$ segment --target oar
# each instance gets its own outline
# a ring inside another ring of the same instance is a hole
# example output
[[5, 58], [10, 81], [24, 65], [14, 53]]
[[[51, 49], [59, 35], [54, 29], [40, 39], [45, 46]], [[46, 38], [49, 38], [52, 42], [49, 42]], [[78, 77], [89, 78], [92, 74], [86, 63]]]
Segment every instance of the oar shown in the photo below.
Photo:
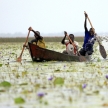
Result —
[[[77, 53], [79, 57], [80, 61], [81, 62], [86, 61], [86, 58], [83, 56], [81, 56], [77, 48]], [[68, 35], [67, 33], [66, 37], [67, 36], [73, 46], [75, 47], [75, 46], [72, 41]]]
[[[101, 56], [105, 59], [107, 56], [104, 46], [101, 44], [97, 36], [96, 38], [99, 45], [99, 48]], [[93, 26], [89, 18], [90, 17], [87, 17], [92, 29], [93, 29], [94, 31]], [[86, 13], [85, 10], [84, 12]]]
[[[20, 55], [17, 59], [18, 62], [21, 62], [22, 55], [25, 48], [24, 46], [23, 48]], [[26, 40], [24, 44], [25, 46], [26, 44], [27, 43], [30, 32], [30, 31], [29, 29], [28, 34]]]

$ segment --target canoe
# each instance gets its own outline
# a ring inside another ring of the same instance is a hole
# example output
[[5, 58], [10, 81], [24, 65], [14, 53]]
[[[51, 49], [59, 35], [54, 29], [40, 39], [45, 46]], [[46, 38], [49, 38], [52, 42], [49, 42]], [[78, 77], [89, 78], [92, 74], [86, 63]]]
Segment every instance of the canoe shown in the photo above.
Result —
[[32, 59], [32, 61], [37, 61], [35, 62], [42, 61], [70, 61], [79, 62], [80, 61], [79, 56], [73, 56], [66, 54], [65, 54], [51, 50], [42, 48], [36, 45], [29, 42], [28, 41], [28, 46], [29, 48], [28, 49]]

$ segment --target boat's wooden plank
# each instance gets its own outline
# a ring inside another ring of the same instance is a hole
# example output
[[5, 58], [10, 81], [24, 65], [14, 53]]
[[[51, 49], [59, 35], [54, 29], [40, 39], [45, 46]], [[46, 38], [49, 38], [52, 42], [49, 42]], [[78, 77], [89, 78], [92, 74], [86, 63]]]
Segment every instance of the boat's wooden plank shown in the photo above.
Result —
[[33, 61], [37, 61], [38, 59], [42, 59], [48, 61], [52, 60], [59, 61], [80, 61], [78, 56], [72, 56], [58, 52], [47, 49], [44, 49], [37, 46], [33, 44], [29, 43], [28, 42], [29, 47], [29, 51], [31, 55]]

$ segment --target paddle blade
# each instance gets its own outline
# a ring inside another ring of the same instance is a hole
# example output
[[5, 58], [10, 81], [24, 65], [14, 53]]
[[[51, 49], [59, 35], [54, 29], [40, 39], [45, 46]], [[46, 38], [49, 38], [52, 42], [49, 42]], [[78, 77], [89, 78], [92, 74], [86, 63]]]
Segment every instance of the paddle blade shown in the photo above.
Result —
[[79, 54], [79, 58], [80, 62], [84, 62], [87, 61], [85, 57], [80, 55]]
[[21, 62], [22, 58], [21, 60], [21, 57], [18, 57], [16, 61], [19, 62]]
[[16, 61], [19, 62], [21, 62], [22, 58], [21, 60], [24, 49], [24, 46], [23, 48], [20, 55], [17, 59]]
[[105, 59], [107, 56], [106, 52], [104, 47], [100, 44], [99, 47], [100, 52], [102, 57]]
[[[23, 52], [25, 48], [23, 45], [23, 48], [20, 55], [17, 59], [16, 61], [21, 62], [22, 58], [21, 60]], [[27, 45], [25, 44], [27, 43], [30, 32], [30, 31], [29, 29], [28, 34], [26, 40], [24, 45]]]

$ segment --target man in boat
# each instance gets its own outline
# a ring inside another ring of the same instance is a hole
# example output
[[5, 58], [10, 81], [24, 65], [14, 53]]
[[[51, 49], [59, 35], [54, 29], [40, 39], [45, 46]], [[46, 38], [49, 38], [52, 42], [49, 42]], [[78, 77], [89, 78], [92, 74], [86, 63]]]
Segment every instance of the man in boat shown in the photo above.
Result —
[[87, 13], [83, 13], [85, 14], [85, 20], [84, 25], [85, 33], [84, 42], [82, 47], [79, 52], [83, 57], [84, 55], [89, 62], [91, 60], [91, 56], [93, 52], [93, 46], [96, 40], [95, 28], [94, 30], [94, 28], [90, 28], [90, 29], [88, 32], [87, 25], [87, 17], [88, 17]]
[[74, 55], [78, 55], [77, 50], [78, 52], [78, 42], [74, 41], [74, 35], [73, 34], [69, 34], [69, 38], [68, 36], [69, 40], [66, 40], [67, 33], [68, 32], [64, 31], [64, 35], [65, 35], [61, 42], [62, 44], [66, 45], [66, 50], [63, 51], [64, 54]]
[[31, 40], [31, 43], [38, 45], [40, 47], [45, 48], [45, 44], [44, 40], [42, 36], [40, 36], [40, 32], [38, 31], [33, 30], [32, 27], [29, 27], [28, 30], [33, 32], [35, 37], [35, 39]]

